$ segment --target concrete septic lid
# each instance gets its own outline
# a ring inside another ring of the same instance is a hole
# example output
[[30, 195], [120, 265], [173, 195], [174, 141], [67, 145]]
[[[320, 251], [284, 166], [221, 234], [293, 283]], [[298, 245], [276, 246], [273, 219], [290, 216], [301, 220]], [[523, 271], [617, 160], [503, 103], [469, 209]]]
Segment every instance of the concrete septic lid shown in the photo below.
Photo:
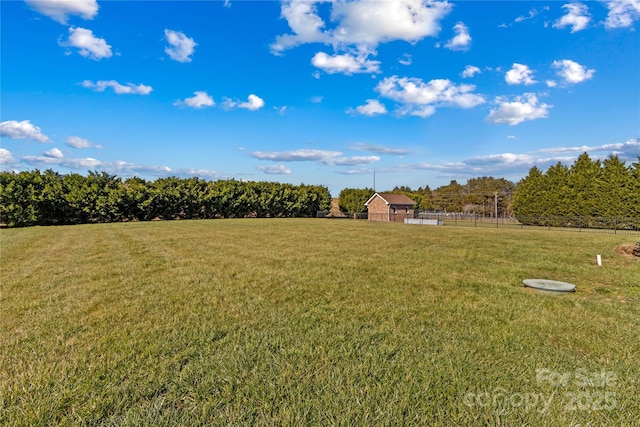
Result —
[[576, 286], [572, 284], [565, 282], [543, 279], [525, 279], [523, 282], [525, 287], [547, 291], [558, 292], [575, 292]]

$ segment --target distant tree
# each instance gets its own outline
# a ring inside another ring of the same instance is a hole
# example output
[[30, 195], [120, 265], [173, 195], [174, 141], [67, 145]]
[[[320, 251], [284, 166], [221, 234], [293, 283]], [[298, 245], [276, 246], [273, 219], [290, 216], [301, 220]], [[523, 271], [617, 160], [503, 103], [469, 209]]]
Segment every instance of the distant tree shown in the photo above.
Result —
[[461, 212], [463, 205], [462, 200], [464, 196], [464, 187], [455, 180], [452, 180], [448, 185], [439, 187], [434, 191], [433, 200], [433, 204], [436, 209], [448, 212]]
[[411, 189], [411, 187], [405, 186], [395, 186], [391, 192], [391, 193], [396, 194], [404, 194], [415, 202], [416, 202], [415, 209], [419, 211], [433, 209], [433, 196], [430, 188], [427, 186], [424, 188], [421, 187], [416, 190]]
[[495, 215], [495, 201], [497, 195], [498, 203], [498, 215], [511, 215], [511, 206], [512, 196], [516, 186], [514, 183], [503, 178], [486, 177], [470, 178], [463, 187], [463, 194], [462, 203], [466, 211], [485, 214], [492, 213]]
[[420, 187], [415, 191], [422, 197], [421, 206], [417, 209], [426, 210], [434, 210], [433, 203], [433, 193], [430, 187], [428, 185], [424, 187]]
[[339, 201], [340, 209], [348, 212], [352, 215], [358, 214], [362, 212], [366, 209], [365, 204], [375, 192], [373, 189], [369, 188], [362, 189], [346, 188], [339, 193]]

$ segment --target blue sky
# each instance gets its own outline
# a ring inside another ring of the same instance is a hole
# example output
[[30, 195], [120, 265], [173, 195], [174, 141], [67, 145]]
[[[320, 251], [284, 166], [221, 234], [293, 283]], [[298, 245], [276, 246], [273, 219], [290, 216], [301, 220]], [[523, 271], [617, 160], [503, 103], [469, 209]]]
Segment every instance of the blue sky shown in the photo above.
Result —
[[125, 177], [199, 176], [209, 180], [232, 178], [326, 185], [336, 197], [342, 188], [372, 187], [375, 170], [376, 190], [388, 190], [397, 185], [439, 187], [454, 179], [462, 183], [472, 177], [493, 176], [519, 181], [535, 164], [543, 170], [559, 161], [570, 165], [582, 151], [601, 159], [613, 153], [630, 162], [640, 157], [640, 0], [571, 2], [483, 1], [446, 2], [421, 0], [331, 1], [99, 1], [92, 0], [2, 1], [1, 6], [1, 96], [0, 161], [4, 170], [53, 169], [63, 173], [99, 170]]

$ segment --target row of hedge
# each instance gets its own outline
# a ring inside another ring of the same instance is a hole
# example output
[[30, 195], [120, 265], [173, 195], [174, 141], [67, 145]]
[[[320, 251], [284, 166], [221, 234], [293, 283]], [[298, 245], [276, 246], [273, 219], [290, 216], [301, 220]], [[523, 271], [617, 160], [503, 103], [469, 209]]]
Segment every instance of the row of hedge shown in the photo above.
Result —
[[20, 172], [0, 172], [0, 224], [9, 227], [131, 221], [144, 221], [156, 219], [194, 219], [256, 217], [314, 217], [317, 211], [329, 209], [331, 197], [327, 187], [314, 185], [296, 185], [271, 182], [261, 182], [230, 180], [207, 181], [199, 178], [160, 178], [154, 181], [149, 181], [136, 177], [124, 179], [104, 172], [89, 172], [86, 176], [75, 173], [63, 175], [51, 170], [43, 171], [35, 170]]

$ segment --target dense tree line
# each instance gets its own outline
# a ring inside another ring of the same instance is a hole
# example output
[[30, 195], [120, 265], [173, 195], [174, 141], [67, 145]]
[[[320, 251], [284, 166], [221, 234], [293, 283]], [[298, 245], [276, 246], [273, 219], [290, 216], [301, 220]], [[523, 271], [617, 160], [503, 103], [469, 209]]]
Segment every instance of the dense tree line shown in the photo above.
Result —
[[433, 193], [428, 185], [424, 187], [419, 187], [416, 191], [407, 186], [398, 186], [394, 187], [390, 193], [399, 194], [403, 194], [407, 196], [416, 202], [416, 210], [434, 210], [433, 197]]
[[[464, 185], [453, 180], [447, 185], [439, 187], [433, 190], [428, 186], [413, 189], [407, 186], [397, 186], [389, 191], [381, 191], [385, 193], [404, 194], [416, 202], [416, 210], [421, 211], [463, 212], [491, 216], [495, 216], [495, 201], [498, 201], [498, 216], [511, 215], [511, 201], [516, 185], [512, 182], [503, 178], [485, 177], [469, 179]], [[339, 202], [341, 210], [351, 213], [360, 213], [366, 210], [364, 203], [376, 192], [370, 188], [361, 189], [347, 188], [342, 190], [339, 196]]]
[[[513, 210], [517, 218], [525, 224], [548, 225], [551, 217], [556, 217], [555, 221], [560, 221], [560, 217], [564, 218], [562, 224], [550, 224], [551, 225], [572, 225], [581, 218], [636, 218], [640, 218], [640, 156], [635, 164], [628, 166], [616, 156], [611, 156], [603, 161], [591, 159], [587, 153], [583, 153], [570, 167], [558, 163], [548, 169], [545, 173], [536, 167], [531, 168], [527, 176], [519, 183], [513, 199]], [[599, 226], [595, 223], [586, 226]], [[615, 226], [610, 224], [606, 227]]]
[[476, 177], [468, 180], [465, 185], [453, 180], [448, 184], [437, 188], [433, 191], [427, 186], [414, 190], [409, 187], [395, 187], [392, 192], [406, 195], [416, 201], [416, 210], [432, 210], [446, 212], [460, 212], [490, 216], [496, 216], [495, 201], [499, 202], [497, 213], [501, 217], [511, 215], [511, 199], [516, 186], [514, 183], [503, 178], [485, 177]]
[[143, 221], [157, 219], [190, 219], [254, 217], [315, 217], [318, 210], [329, 210], [331, 200], [329, 191], [325, 186], [283, 184], [272, 182], [248, 182], [233, 180], [208, 181], [198, 178], [160, 178], [154, 181], [149, 181], [136, 177], [124, 179], [104, 172], [90, 172], [85, 176], [76, 173], [65, 175], [49, 170], [42, 172], [35, 170], [16, 173], [12, 172], [0, 172], [0, 223], [10, 227], [21, 226], [130, 221]]

